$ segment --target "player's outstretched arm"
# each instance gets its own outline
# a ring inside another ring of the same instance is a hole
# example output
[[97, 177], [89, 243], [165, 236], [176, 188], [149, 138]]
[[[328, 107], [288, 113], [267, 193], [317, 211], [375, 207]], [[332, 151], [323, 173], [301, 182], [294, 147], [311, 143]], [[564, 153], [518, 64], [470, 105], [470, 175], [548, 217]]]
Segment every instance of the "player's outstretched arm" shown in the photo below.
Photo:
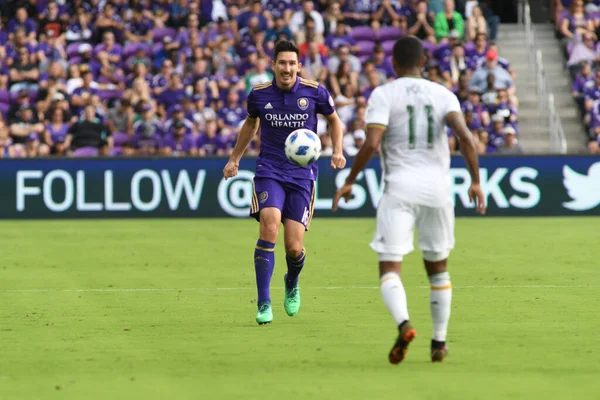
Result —
[[346, 202], [350, 200], [352, 193], [352, 187], [356, 180], [358, 175], [365, 167], [373, 155], [378, 149], [381, 143], [384, 132], [385, 134], [386, 127], [379, 125], [367, 125], [367, 136], [363, 145], [355, 157], [349, 174], [343, 186], [338, 189], [334, 195], [332, 209], [335, 212], [338, 208], [339, 201], [344, 198]]
[[331, 167], [334, 169], [340, 169], [344, 168], [346, 164], [346, 160], [343, 154], [343, 125], [336, 111], [333, 112], [333, 113], [327, 116], [327, 119], [329, 124], [330, 134], [332, 141], [332, 150]]
[[259, 117], [253, 118], [248, 115], [241, 129], [237, 139], [236, 144], [227, 164], [224, 169], [223, 172], [225, 179], [227, 179], [236, 176], [238, 172], [239, 162], [246, 149], [254, 137], [258, 129], [260, 122]]
[[471, 185], [469, 189], [469, 196], [471, 201], [475, 201], [476, 205], [476, 210], [481, 214], [485, 214], [486, 210], [485, 201], [485, 197], [480, 186], [478, 154], [476, 148], [475, 142], [471, 133], [466, 125], [463, 115], [458, 112], [449, 112], [446, 117], [446, 121], [459, 140], [460, 150], [466, 162], [471, 178]]

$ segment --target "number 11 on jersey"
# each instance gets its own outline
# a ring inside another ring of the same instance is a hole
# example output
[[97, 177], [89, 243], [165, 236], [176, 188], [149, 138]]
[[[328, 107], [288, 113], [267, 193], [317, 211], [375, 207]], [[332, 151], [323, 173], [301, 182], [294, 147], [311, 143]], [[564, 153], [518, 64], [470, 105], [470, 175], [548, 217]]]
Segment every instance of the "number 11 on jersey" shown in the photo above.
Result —
[[[413, 105], [407, 105], [407, 111], [409, 115], [409, 149], [416, 149], [415, 117], [415, 110]], [[433, 148], [434, 127], [433, 116], [433, 107], [430, 105], [425, 105], [424, 107], [427, 117], [427, 148]]]

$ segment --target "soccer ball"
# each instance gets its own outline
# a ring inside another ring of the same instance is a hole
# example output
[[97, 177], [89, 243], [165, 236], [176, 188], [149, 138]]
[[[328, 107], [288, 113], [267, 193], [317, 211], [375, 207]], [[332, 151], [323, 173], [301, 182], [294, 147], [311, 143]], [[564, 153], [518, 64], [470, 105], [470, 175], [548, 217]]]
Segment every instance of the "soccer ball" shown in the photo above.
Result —
[[285, 154], [289, 161], [299, 166], [307, 166], [317, 161], [321, 153], [321, 144], [320, 139], [317, 134], [307, 129], [298, 129], [289, 134], [285, 142]]

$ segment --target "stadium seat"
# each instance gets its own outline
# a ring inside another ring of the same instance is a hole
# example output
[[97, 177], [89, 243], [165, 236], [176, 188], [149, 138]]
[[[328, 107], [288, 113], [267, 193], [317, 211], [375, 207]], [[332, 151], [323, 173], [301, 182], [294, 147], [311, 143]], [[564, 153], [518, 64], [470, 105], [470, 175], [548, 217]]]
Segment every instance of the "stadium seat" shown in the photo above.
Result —
[[79, 46], [84, 42], [75, 42], [70, 44], [69, 44], [66, 49], [66, 52], [69, 59], [70, 59], [79, 55]]
[[73, 156], [76, 157], [90, 157], [97, 156], [98, 154], [98, 149], [93, 147], [83, 147], [74, 151]]
[[69, 65], [80, 64], [81, 62], [81, 58], [79, 57], [74, 57], [69, 59]]
[[127, 59], [128, 58], [132, 56], [136, 53], [138, 49], [142, 48], [143, 49], [145, 54], [148, 55], [150, 52], [150, 48], [147, 44], [143, 43], [128, 43], [123, 49], [123, 58]]
[[158, 42], [160, 43], [154, 43], [151, 49], [151, 55], [154, 56], [160, 52], [163, 48], [163, 46], [162, 42]]
[[362, 41], [371, 41], [373, 42], [377, 40], [376, 34], [371, 27], [365, 26], [359, 26], [353, 28], [350, 33], [351, 38], [357, 42]]
[[124, 91], [122, 90], [102, 90], [98, 91], [98, 93], [99, 98], [104, 101], [122, 97]]
[[389, 41], [382, 42], [381, 45], [384, 51], [385, 55], [390, 56], [388, 55], [392, 55], [394, 46], [396, 41], [394, 40], [387, 40]]
[[[94, 47], [93, 53], [96, 57], [97, 56], [99, 52], [103, 51], [105, 48], [105, 46], [102, 42]], [[114, 48], [117, 49], [121, 49], [122, 51], [122, 46], [118, 44], [114, 44]]]
[[356, 44], [359, 48], [359, 49], [356, 53], [357, 56], [365, 56], [363, 55], [371, 56], [374, 48], [375, 46], [375, 42], [365, 41], [360, 41]]
[[169, 36], [173, 38], [175, 38], [177, 31], [173, 28], [166, 27], [162, 28], [157, 28], [153, 30], [153, 41], [156, 42], [160, 42], [165, 36]]
[[404, 32], [399, 28], [391, 26], [384, 26], [379, 29], [377, 33], [377, 37], [380, 42], [394, 41], [403, 36]]
[[130, 141], [130, 136], [125, 133], [120, 132], [116, 132], [112, 134], [112, 135], [114, 142], [114, 146], [117, 147], [121, 147], [126, 143]]

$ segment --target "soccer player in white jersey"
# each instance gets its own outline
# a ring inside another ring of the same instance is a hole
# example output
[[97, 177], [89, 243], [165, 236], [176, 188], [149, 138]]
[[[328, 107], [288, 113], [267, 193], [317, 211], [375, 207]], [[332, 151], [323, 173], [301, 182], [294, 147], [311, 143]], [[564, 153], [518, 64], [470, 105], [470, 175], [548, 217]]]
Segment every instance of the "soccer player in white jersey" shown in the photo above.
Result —
[[355, 159], [345, 184], [337, 191], [333, 201], [333, 210], [336, 211], [341, 197], [348, 201], [352, 194], [352, 188], [357, 176], [380, 146], [385, 189], [377, 209], [377, 223], [376, 232], [370, 246], [379, 256], [380, 286], [384, 303], [398, 326], [399, 335], [389, 355], [389, 361], [396, 365], [404, 359], [408, 345], [416, 336], [416, 331], [410, 323], [405, 290], [400, 278], [403, 257], [413, 251], [413, 238], [415, 226], [418, 231], [418, 245], [423, 254], [425, 267], [431, 284], [430, 301], [433, 324], [433, 335], [431, 345], [431, 361], [440, 363], [447, 355], [446, 336], [451, 306], [452, 288], [446, 262], [454, 243], [454, 210], [450, 187], [450, 157], [445, 124], [452, 128], [459, 140], [461, 149], [471, 176], [471, 185], [468, 192], [470, 199], [475, 202], [477, 212], [485, 214], [485, 199], [479, 183], [478, 158], [474, 140], [465, 123], [458, 100], [452, 92], [438, 84], [421, 78], [420, 73], [426, 61], [422, 43], [412, 35], [397, 40], [393, 50], [393, 63], [398, 79], [376, 88], [369, 99], [366, 117], [367, 138]]

